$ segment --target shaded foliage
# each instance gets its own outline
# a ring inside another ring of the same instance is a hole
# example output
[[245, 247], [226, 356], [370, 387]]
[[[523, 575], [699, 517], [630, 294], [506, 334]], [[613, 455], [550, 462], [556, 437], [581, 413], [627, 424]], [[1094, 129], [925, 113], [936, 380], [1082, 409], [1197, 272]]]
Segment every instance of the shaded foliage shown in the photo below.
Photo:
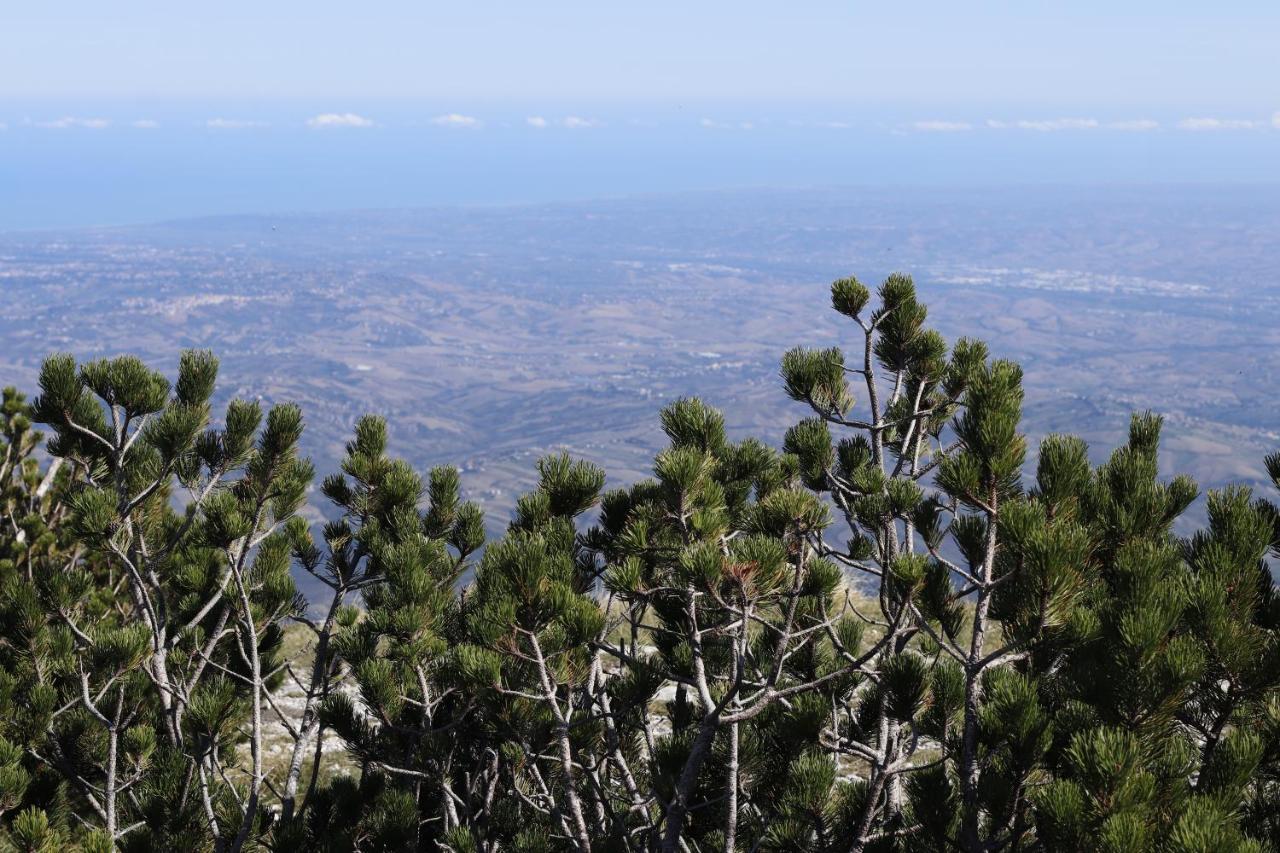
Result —
[[[971, 339], [949, 344], [932, 328], [909, 276], [891, 275], [874, 292], [852, 277], [832, 284], [831, 306], [849, 322], [851, 348], [791, 349], [780, 362], [784, 391], [806, 410], [778, 448], [728, 435], [722, 414], [693, 398], [673, 401], [659, 415], [667, 441], [644, 480], [611, 488], [601, 468], [565, 454], [543, 457], [504, 534], [487, 542], [483, 515], [452, 467], [421, 473], [389, 454], [389, 426], [373, 415], [358, 420], [339, 471], [319, 483], [326, 523], [300, 517], [314, 474], [297, 449], [303, 423], [298, 408], [233, 401], [216, 424], [210, 406], [218, 365], [209, 353], [184, 353], [174, 382], [130, 356], [79, 364], [63, 354], [45, 360], [36, 399], [4, 391], [0, 469], [0, 849], [446, 851], [1247, 851], [1280, 849], [1280, 606], [1267, 558], [1280, 556], [1280, 508], [1240, 487], [1209, 493], [1207, 526], [1185, 539], [1172, 531], [1199, 491], [1188, 478], [1160, 476], [1160, 418], [1134, 415], [1127, 442], [1096, 468], [1082, 440], [1053, 434], [1031, 449], [1021, 433], [1022, 371]], [[327, 594], [303, 603], [292, 578], [309, 573]], [[1265, 463], [1280, 488], [1280, 453]], [[36, 422], [52, 430], [42, 456]]]

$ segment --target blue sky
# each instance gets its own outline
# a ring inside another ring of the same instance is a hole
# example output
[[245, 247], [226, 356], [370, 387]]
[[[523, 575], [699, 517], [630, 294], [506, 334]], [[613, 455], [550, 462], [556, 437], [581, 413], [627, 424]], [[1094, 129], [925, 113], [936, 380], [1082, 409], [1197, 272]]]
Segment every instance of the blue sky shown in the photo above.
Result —
[[0, 29], [0, 95], [7, 97], [301, 97], [374, 98], [792, 99], [949, 102], [959, 105], [1009, 103], [1093, 108], [1232, 110], [1269, 115], [1280, 108], [1279, 5], [1272, 2], [1205, 2], [982, 0], [975, 2], [759, 2], [755, 0], [651, 0], [646, 3], [389, 0], [362, 3], [285, 0], [196, 4], [153, 1], [52, 0], [8, 5]]
[[645, 2], [343, 2], [285, 0], [211, 3], [52, 1], [11, 5], [0, 17], [0, 229], [147, 219], [217, 212], [543, 199], [750, 185], [1280, 181], [1280, 4], [1272, 2], [934, 2]]
[[0, 95], [7, 97], [358, 97], [459, 97], [463, 99], [789, 99], [956, 102], [1144, 108], [1227, 109], [1269, 114], [1280, 108], [1276, 53], [1280, 6], [1274, 3], [1189, 3], [1185, 0], [1052, 3], [1034, 0], [922, 1], [911, 4], [815, 1], [654, 0], [627, 4], [604, 1], [375, 0], [365, 4], [288, 0], [194, 4], [155, 0], [52, 0], [47, 3], [9, 4], [0, 33]]

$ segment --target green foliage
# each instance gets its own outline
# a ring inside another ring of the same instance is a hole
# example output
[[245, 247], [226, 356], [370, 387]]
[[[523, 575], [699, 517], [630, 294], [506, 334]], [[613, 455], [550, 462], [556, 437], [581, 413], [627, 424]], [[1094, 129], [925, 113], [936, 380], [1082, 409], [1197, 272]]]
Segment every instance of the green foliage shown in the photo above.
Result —
[[[6, 392], [5, 466], [0, 477], [6, 516], [23, 519], [23, 536], [3, 538], [0, 566], [0, 680], [2, 813], [21, 811], [4, 830], [18, 850], [70, 845], [92, 850], [221, 844], [240, 849], [258, 833], [265, 779], [255, 762], [243, 787], [224, 772], [247, 735], [257, 745], [263, 741], [262, 713], [252, 714], [253, 700], [280, 680], [271, 670], [281, 637], [280, 623], [300, 608], [282, 533], [301, 503], [312, 472], [297, 453], [302, 418], [297, 407], [275, 407], [259, 435], [257, 406], [233, 402], [222, 430], [209, 423], [218, 362], [209, 353], [189, 352], [181, 356], [176, 384], [129, 356], [77, 365], [70, 356], [51, 356], [41, 369], [41, 395], [27, 408], [17, 392]], [[54, 430], [47, 449], [56, 459], [42, 475], [31, 456], [38, 440], [29, 425], [41, 420]], [[183, 513], [175, 510], [174, 490], [181, 485], [191, 491]]]
[[[908, 276], [892, 274], [874, 291], [850, 276], [832, 283], [831, 303], [854, 339], [849, 349], [796, 347], [781, 358], [784, 391], [805, 409], [777, 449], [731, 432], [723, 414], [694, 397], [675, 400], [659, 414], [668, 443], [654, 458], [651, 477], [606, 491], [603, 469], [562, 452], [542, 458], [504, 533], [493, 541], [456, 468], [421, 471], [389, 455], [393, 431], [375, 415], [358, 419], [339, 469], [319, 483], [325, 506], [306, 508], [313, 469], [299, 452], [304, 420], [297, 406], [234, 401], [213, 421], [217, 360], [207, 352], [183, 353], [174, 381], [129, 355], [79, 364], [68, 354], [45, 360], [35, 401], [7, 388], [0, 403], [0, 850], [620, 851], [1259, 851], [1280, 849], [1280, 601], [1267, 559], [1280, 557], [1280, 508], [1241, 486], [1207, 494], [1205, 527], [1183, 539], [1173, 529], [1199, 493], [1188, 477], [1161, 477], [1159, 416], [1135, 414], [1127, 441], [1096, 468], [1080, 438], [1050, 434], [1033, 451], [1021, 433], [1022, 371], [975, 340], [944, 341]], [[294, 575], [308, 573], [326, 592], [319, 601], [301, 600]], [[1264, 463], [1280, 489], [1280, 452]], [[36, 422], [51, 430], [43, 459]]]

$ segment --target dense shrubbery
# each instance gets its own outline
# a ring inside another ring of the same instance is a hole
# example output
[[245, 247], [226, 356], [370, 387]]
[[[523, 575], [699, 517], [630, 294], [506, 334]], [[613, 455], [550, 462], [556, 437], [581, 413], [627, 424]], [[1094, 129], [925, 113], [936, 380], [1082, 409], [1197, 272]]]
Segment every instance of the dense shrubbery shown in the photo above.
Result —
[[[778, 451], [754, 439], [729, 440], [720, 414], [693, 399], [674, 402], [660, 416], [670, 443], [655, 459], [652, 478], [611, 492], [595, 465], [548, 456], [501, 540], [486, 542], [480, 509], [460, 500], [457, 471], [438, 467], [424, 477], [388, 455], [387, 425], [372, 416], [359, 421], [340, 473], [322, 480], [330, 521], [317, 536], [298, 514], [314, 472], [296, 452], [303, 424], [298, 409], [233, 401], [216, 427], [209, 406], [218, 366], [209, 354], [185, 353], [174, 384], [130, 357], [78, 365], [67, 355], [46, 360], [35, 400], [5, 392], [0, 493], [0, 846], [17, 850], [182, 849], [536, 851], [1243, 851], [1280, 849], [1280, 604], [1265, 556], [1277, 547], [1280, 512], [1242, 488], [1209, 495], [1207, 529], [1181, 540], [1170, 530], [1198, 493], [1189, 479], [1158, 477], [1159, 418], [1135, 416], [1127, 443], [1094, 469], [1081, 440], [1052, 435], [1039, 445], [1035, 475], [1027, 482], [1020, 370], [972, 340], [949, 345], [931, 330], [908, 277], [891, 276], [874, 296], [853, 278], [835, 282], [831, 300], [857, 338], [851, 351], [793, 349], [781, 363], [786, 393], [809, 408]], [[330, 594], [307, 607], [293, 583], [296, 571], [315, 576]], [[48, 464], [39, 463], [33, 421], [49, 425]], [[346, 744], [337, 764], [323, 751], [325, 733]], [[304, 655], [287, 651], [294, 630], [309, 635]], [[283, 687], [302, 699], [282, 708]]]

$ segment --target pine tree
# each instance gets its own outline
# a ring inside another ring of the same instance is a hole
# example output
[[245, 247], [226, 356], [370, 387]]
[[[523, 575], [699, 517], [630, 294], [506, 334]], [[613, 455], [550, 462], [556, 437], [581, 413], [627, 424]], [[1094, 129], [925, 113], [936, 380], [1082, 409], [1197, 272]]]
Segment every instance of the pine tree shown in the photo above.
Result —
[[[611, 737], [617, 767], [648, 764], [650, 787], [630, 790], [632, 802], [649, 804], [641, 824], [651, 849], [676, 850], [682, 842], [724, 851], [761, 844], [775, 850], [822, 833], [830, 780], [804, 799], [787, 813], [796, 826], [783, 830], [760, 818], [784, 805], [775, 783], [788, 772], [803, 774], [816, 757], [819, 721], [831, 698], [855, 679], [861, 625], [836, 607], [840, 571], [818, 555], [810, 543], [828, 524], [828, 510], [801, 486], [797, 457], [778, 455], [751, 438], [735, 444], [726, 439], [722, 415], [696, 400], [680, 400], [665, 409], [661, 420], [672, 445], [655, 459], [655, 479], [606, 495], [600, 523], [588, 538], [601, 559], [611, 607], [621, 622], [601, 649], [623, 669], [601, 710], [619, 730]], [[674, 694], [657, 719], [648, 710], [661, 683], [674, 684]], [[642, 747], [629, 753], [622, 746], [629, 741]]]
[[[874, 605], [868, 621], [879, 637], [860, 665], [868, 678], [835, 707], [836, 750], [862, 762], [866, 770], [854, 787], [856, 803], [850, 850], [877, 849], [932, 831], [934, 845], [958, 842], [975, 850], [993, 832], [981, 785], [985, 755], [980, 741], [984, 694], [1017, 688], [991, 682], [1036, 639], [1035, 620], [1022, 619], [1023, 631], [993, 642], [1000, 625], [993, 610], [1010, 569], [1000, 539], [1000, 521], [1022, 499], [1020, 477], [1026, 444], [1018, 432], [1022, 394], [1020, 369], [1006, 361], [988, 361], [985, 345], [962, 339], [951, 352], [939, 334], [925, 327], [926, 313], [908, 276], [893, 275], [879, 288], [879, 305], [870, 311], [871, 291], [852, 277], [832, 285], [832, 306], [856, 325], [862, 339], [853, 367], [840, 349], [791, 351], [783, 358], [782, 373], [789, 396], [808, 405], [816, 416], [797, 425], [788, 436], [812, 489], [830, 496], [852, 534], [843, 547], [818, 540], [820, 552], [870, 579]], [[852, 376], [865, 390], [865, 414], [856, 415]], [[937, 744], [943, 763], [921, 760], [921, 744]], [[929, 475], [936, 474], [938, 493], [925, 495]], [[828, 432], [834, 428], [845, 434], [834, 446]]]
[[[1042, 440], [1029, 471], [1020, 368], [965, 338], [950, 346], [932, 329], [909, 277], [892, 275], [873, 293], [851, 277], [832, 284], [832, 307], [850, 321], [855, 351], [792, 349], [781, 360], [785, 393], [809, 409], [777, 448], [727, 434], [724, 415], [695, 399], [679, 399], [660, 412], [668, 444], [654, 459], [652, 477], [607, 491], [604, 470], [564, 454], [543, 457], [504, 534], [491, 542], [453, 467], [420, 473], [388, 454], [388, 425], [376, 416], [359, 419], [339, 471], [322, 481], [328, 522], [314, 529], [299, 515], [313, 471], [297, 451], [303, 423], [298, 408], [231, 401], [220, 426], [210, 422], [217, 363], [208, 353], [184, 353], [175, 384], [130, 356], [78, 365], [67, 355], [46, 360], [34, 402], [6, 389], [0, 419], [0, 850], [153, 849], [633, 853], [683, 851], [1264, 851], [1280, 847], [1280, 599], [1266, 558], [1280, 556], [1280, 507], [1240, 486], [1209, 493], [1205, 528], [1181, 539], [1173, 531], [1198, 495], [1188, 477], [1160, 477], [1160, 418], [1136, 414], [1126, 443], [1095, 469], [1084, 441], [1056, 434]], [[308, 607], [292, 578], [308, 573], [327, 593]], [[304, 652], [285, 654], [287, 631], [307, 636]], [[44, 462], [34, 422], [53, 429]], [[1280, 453], [1265, 462], [1280, 490]], [[282, 729], [284, 760], [267, 760]]]
[[15, 388], [5, 388], [1, 406], [3, 458], [0, 466], [0, 524], [6, 532], [0, 539], [0, 671], [0, 822], [0, 849], [51, 850], [87, 845], [91, 849], [102, 847], [102, 839], [91, 833], [74, 837], [68, 803], [68, 781], [40, 758], [47, 718], [52, 713], [58, 697], [42, 682], [41, 666], [64, 645], [42, 602], [41, 585], [69, 563], [78, 562], [101, 582], [100, 567], [78, 547], [68, 522], [70, 511], [65, 499], [68, 471], [57, 458], [42, 468], [35, 454], [43, 437], [33, 429], [31, 407]]
[[1075, 642], [1064, 650], [1056, 686], [1057, 745], [1051, 757], [1055, 778], [1036, 799], [1037, 828], [1048, 849], [1114, 849], [1116, 845], [1182, 851], [1259, 849], [1265, 831], [1250, 839], [1244, 817], [1264, 790], [1256, 782], [1264, 758], [1270, 706], [1280, 685], [1273, 581], [1263, 558], [1275, 539], [1274, 510], [1239, 488], [1208, 496], [1209, 528], [1183, 541], [1175, 540], [1170, 527], [1195, 496], [1195, 487], [1183, 477], [1164, 485], [1156, 479], [1159, 418], [1135, 416], [1128, 444], [1079, 487], [1074, 500], [1095, 537], [1097, 579]]
[[[325, 479], [323, 491], [342, 516], [325, 526], [323, 551], [307, 540], [298, 543], [299, 562], [333, 591], [325, 622], [311, 626], [318, 640], [303, 721], [319, 728], [330, 727], [345, 741], [360, 770], [358, 779], [336, 778], [318, 786], [319, 759], [312, 763], [312, 789], [299, 816], [286, 811], [275, 834], [277, 849], [308, 849], [320, 843], [331, 849], [432, 849], [436, 840], [459, 824], [456, 787], [467, 785], [466, 777], [482, 756], [484, 744], [472, 731], [474, 698], [456, 686], [449, 652], [464, 640], [457, 584], [484, 540], [483, 516], [474, 504], [460, 502], [456, 469], [433, 469], [426, 490], [431, 505], [424, 513], [418, 506], [424, 492], [423, 480], [404, 462], [387, 457], [387, 424], [368, 416], [358, 423], [340, 474]], [[334, 690], [339, 667], [352, 675], [355, 691]], [[362, 595], [363, 613], [343, 603], [349, 592]]]
[[[17, 623], [5, 638], [21, 645], [20, 683], [7, 694], [24, 704], [26, 750], [41, 775], [56, 775], [59, 784], [45, 801], [58, 818], [51, 826], [71, 826], [59, 813], [65, 808], [107, 844], [138, 848], [213, 845], [238, 852], [262, 828], [264, 704], [277, 676], [282, 621], [302, 605], [289, 573], [287, 534], [312, 473], [296, 454], [302, 421], [297, 407], [275, 407], [261, 432], [258, 406], [234, 400], [221, 430], [208, 426], [217, 362], [208, 353], [183, 353], [176, 385], [129, 356], [77, 365], [70, 356], [52, 356], [43, 365], [33, 416], [54, 429], [47, 451], [60, 461], [49, 468], [73, 547], [47, 549], [39, 571], [6, 569], [5, 609]], [[250, 760], [243, 768], [236, 754], [247, 725]], [[184, 512], [173, 510], [177, 486], [188, 491]], [[37, 540], [57, 546], [57, 535]]]

